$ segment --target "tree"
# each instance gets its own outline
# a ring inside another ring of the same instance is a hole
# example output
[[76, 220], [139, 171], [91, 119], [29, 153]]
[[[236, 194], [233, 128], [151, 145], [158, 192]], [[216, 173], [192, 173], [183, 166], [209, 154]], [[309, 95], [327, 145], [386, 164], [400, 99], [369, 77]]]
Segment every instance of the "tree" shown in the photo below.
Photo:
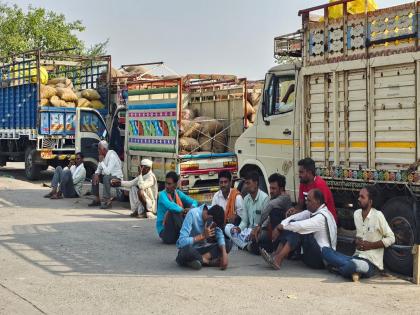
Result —
[[7, 56], [13, 53], [18, 53], [39, 48], [44, 51], [57, 50], [75, 47], [68, 53], [98, 55], [105, 54], [108, 40], [94, 45], [90, 48], [86, 48], [84, 42], [78, 38], [77, 33], [85, 31], [85, 28], [80, 20], [70, 22], [66, 21], [64, 14], [61, 14], [41, 8], [36, 8], [29, 6], [27, 12], [16, 5], [11, 5], [0, 3], [0, 56]]

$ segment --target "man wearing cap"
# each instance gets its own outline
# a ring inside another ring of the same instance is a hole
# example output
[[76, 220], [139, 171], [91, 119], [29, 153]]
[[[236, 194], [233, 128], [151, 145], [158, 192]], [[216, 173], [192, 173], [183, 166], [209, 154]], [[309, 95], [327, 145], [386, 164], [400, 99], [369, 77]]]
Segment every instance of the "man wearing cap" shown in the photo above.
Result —
[[[108, 209], [112, 207], [111, 190], [111, 179], [122, 179], [123, 177], [122, 169], [121, 165], [121, 161], [116, 152], [108, 149], [108, 143], [103, 140], [99, 142], [98, 147], [99, 161], [97, 169], [92, 179], [92, 193], [96, 198], [89, 205], [90, 207], [99, 206], [103, 209]], [[103, 183], [103, 197], [104, 201], [102, 205], [101, 205], [99, 193], [99, 183]]]
[[132, 212], [129, 216], [135, 217], [139, 217], [155, 218], [156, 208], [156, 203], [158, 192], [158, 187], [157, 180], [152, 170], [153, 162], [148, 159], [143, 159], [141, 162], [138, 170], [139, 174], [136, 178], [130, 181], [122, 181], [118, 179], [112, 180], [111, 184], [115, 187], [124, 187], [130, 189], [129, 194], [130, 204]]

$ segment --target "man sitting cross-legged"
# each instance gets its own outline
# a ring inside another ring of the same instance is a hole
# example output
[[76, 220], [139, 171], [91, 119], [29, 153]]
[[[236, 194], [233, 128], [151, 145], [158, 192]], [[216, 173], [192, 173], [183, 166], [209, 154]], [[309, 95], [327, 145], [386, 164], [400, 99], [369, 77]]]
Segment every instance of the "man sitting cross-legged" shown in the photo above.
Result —
[[262, 257], [275, 269], [279, 269], [284, 259], [293, 251], [301, 247], [303, 252], [302, 258], [303, 262], [309, 267], [319, 269], [324, 268], [324, 265], [321, 252], [322, 248], [329, 247], [336, 248], [337, 238], [337, 228], [334, 217], [324, 204], [324, 198], [322, 192], [317, 189], [313, 189], [308, 193], [307, 200], [307, 206], [308, 210], [295, 214], [285, 219], [273, 230], [273, 238], [279, 238], [279, 245], [275, 252], [271, 255], [261, 248]]
[[230, 241], [226, 241], [223, 233], [223, 229], [225, 218], [224, 210], [220, 206], [216, 205], [208, 209], [206, 205], [201, 206], [190, 210], [186, 216], [181, 229], [179, 238], [176, 244], [179, 250], [176, 262], [181, 266], [188, 266], [194, 269], [201, 269], [202, 266], [218, 266], [223, 270], [227, 268], [228, 262], [228, 254], [231, 248]]
[[358, 281], [360, 277], [371, 277], [378, 269], [383, 271], [383, 262], [384, 248], [392, 245], [395, 241], [395, 237], [384, 216], [383, 213], [373, 208], [373, 201], [375, 197], [376, 191], [373, 186], [367, 186], [360, 191], [358, 200], [361, 209], [355, 211], [354, 216], [354, 221], [356, 228], [356, 251], [353, 256], [347, 256], [336, 251], [330, 248], [324, 247], [322, 250], [323, 257], [327, 264], [344, 277], [350, 278], [354, 281]]

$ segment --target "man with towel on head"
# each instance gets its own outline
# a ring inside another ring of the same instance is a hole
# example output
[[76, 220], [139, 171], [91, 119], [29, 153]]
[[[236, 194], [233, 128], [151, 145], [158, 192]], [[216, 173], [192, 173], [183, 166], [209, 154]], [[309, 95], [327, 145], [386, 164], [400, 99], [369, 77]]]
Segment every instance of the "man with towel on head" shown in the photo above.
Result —
[[156, 177], [152, 170], [153, 162], [149, 159], [142, 159], [139, 168], [139, 175], [134, 179], [130, 181], [122, 181], [118, 179], [111, 180], [114, 187], [124, 187], [130, 189], [129, 194], [130, 204], [132, 212], [129, 216], [136, 217], [140, 217], [155, 218], [156, 210], [156, 203], [158, 192], [158, 185]]

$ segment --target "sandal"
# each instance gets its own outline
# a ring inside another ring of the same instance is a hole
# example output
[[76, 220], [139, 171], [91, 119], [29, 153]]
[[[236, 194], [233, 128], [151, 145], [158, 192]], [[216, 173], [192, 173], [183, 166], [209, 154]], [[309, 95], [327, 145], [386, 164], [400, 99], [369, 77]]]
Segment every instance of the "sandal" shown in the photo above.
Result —
[[90, 207], [94, 207], [101, 206], [101, 205], [100, 201], [94, 201], [96, 200], [93, 201], [89, 204], [87, 205]]
[[55, 200], [62, 199], [64, 198], [60, 195], [57, 194], [53, 195], [50, 197], [50, 199]]
[[278, 270], [280, 269], [280, 266], [277, 265], [273, 258], [265, 249], [261, 249], [261, 255], [263, 258], [273, 269]]

